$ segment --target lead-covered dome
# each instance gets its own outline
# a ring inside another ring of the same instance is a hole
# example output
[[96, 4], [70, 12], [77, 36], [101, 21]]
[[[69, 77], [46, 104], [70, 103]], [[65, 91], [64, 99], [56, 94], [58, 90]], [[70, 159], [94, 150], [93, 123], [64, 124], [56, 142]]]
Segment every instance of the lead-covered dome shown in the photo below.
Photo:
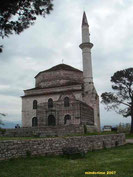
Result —
[[64, 64], [59, 64], [47, 70], [40, 72], [35, 76], [36, 82], [36, 87], [41, 88], [56, 87], [69, 85], [82, 84], [83, 82], [83, 72], [80, 70], [68, 65]]

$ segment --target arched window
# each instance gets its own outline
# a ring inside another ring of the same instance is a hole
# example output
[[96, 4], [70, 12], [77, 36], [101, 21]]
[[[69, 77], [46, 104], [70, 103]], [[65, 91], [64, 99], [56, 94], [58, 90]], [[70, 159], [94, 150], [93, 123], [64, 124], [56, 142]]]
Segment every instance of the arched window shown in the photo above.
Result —
[[32, 127], [38, 126], [38, 121], [37, 117], [33, 117], [32, 120]]
[[69, 97], [65, 97], [64, 100], [64, 107], [69, 107], [70, 103], [69, 102]]
[[48, 108], [53, 108], [53, 101], [50, 97], [50, 99], [48, 99]]
[[33, 103], [33, 109], [37, 109], [37, 100], [34, 100]]
[[70, 124], [71, 117], [68, 113], [66, 116], [65, 114], [64, 120], [64, 124]]
[[55, 126], [56, 124], [56, 120], [54, 116], [55, 115], [49, 115], [48, 118], [48, 126]]

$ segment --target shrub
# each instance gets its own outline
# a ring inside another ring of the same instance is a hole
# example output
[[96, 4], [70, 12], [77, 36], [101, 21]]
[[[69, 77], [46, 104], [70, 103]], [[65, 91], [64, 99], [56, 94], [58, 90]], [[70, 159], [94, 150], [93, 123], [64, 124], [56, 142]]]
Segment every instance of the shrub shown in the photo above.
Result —
[[27, 150], [26, 152], [26, 156], [29, 157], [31, 157], [31, 151]]
[[118, 128], [117, 127], [113, 127], [112, 126], [111, 131], [117, 132], [118, 130]]
[[41, 136], [41, 133], [39, 132], [34, 131], [32, 134], [33, 137], [37, 137], [37, 138]]
[[87, 134], [87, 127], [88, 126], [84, 125], [84, 134]]
[[117, 131], [121, 133], [129, 133], [130, 132], [130, 128], [132, 126], [128, 123], [124, 124], [125, 123], [122, 124], [120, 123], [117, 128]]
[[74, 159], [81, 158], [85, 157], [85, 153], [84, 150], [80, 150], [76, 147], [65, 147], [61, 150], [63, 151], [63, 155], [68, 158]]
[[0, 134], [4, 135], [6, 131], [6, 129], [0, 128]]

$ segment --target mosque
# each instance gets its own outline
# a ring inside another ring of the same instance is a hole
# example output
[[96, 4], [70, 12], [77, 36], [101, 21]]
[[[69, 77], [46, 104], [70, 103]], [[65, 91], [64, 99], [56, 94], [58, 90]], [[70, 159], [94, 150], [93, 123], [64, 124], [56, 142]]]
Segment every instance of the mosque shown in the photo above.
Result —
[[75, 125], [85, 125], [97, 131], [100, 131], [100, 125], [99, 102], [99, 97], [97, 93], [93, 82], [92, 65], [91, 53], [91, 49], [93, 45], [90, 41], [89, 27], [87, 19], [85, 12], [84, 11], [82, 22], [82, 42], [79, 46], [82, 51], [83, 71], [80, 70], [68, 65], [64, 64], [60, 64], [53, 67], [47, 70], [42, 71], [38, 73], [35, 77], [35, 87], [31, 89], [24, 90], [24, 96], [22, 96], [22, 127], [53, 127]]

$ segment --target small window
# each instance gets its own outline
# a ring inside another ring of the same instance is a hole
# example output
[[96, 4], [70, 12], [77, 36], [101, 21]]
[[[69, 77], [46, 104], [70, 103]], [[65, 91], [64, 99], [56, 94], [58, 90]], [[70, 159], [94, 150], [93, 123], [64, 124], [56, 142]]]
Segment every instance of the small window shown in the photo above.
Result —
[[48, 108], [53, 108], [53, 100], [50, 98], [48, 101]]
[[64, 100], [64, 107], [69, 107], [70, 103], [69, 102], [69, 97], [65, 97]]
[[37, 117], [33, 117], [32, 120], [32, 127], [34, 127], [38, 126], [38, 121]]
[[33, 103], [33, 109], [37, 109], [37, 100], [34, 100]]
[[64, 120], [64, 124], [69, 124], [71, 119], [71, 117], [68, 113], [66, 116], [65, 114]]

